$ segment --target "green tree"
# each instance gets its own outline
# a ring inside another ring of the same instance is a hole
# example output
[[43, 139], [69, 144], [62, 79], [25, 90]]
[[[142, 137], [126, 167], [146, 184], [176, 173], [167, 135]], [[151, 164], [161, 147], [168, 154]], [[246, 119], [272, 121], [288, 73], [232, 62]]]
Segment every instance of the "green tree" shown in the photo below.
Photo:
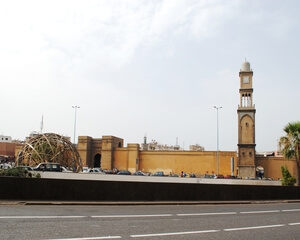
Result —
[[287, 167], [288, 166], [281, 166], [282, 179], [281, 181], [283, 186], [294, 186], [294, 185], [296, 182], [296, 178], [291, 175]]
[[286, 136], [281, 137], [279, 141], [279, 148], [282, 153], [283, 153], [284, 157], [290, 160], [291, 159], [296, 161], [297, 179], [297, 186], [300, 186], [300, 160], [299, 156], [300, 150], [300, 121], [297, 122], [289, 123], [285, 126], [283, 130], [285, 131], [286, 135]]

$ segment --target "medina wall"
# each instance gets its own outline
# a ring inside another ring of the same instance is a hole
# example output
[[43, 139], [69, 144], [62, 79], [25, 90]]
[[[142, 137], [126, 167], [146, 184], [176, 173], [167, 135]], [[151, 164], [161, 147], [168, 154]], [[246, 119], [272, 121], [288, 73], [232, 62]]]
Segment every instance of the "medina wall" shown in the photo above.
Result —
[[[217, 174], [217, 159], [216, 152], [212, 151], [205, 151], [201, 152], [197, 151], [160, 151], [156, 150], [150, 151], [139, 151], [139, 144], [129, 144], [127, 148], [115, 148], [113, 156], [113, 167], [117, 168], [120, 170], [128, 170], [132, 172], [139, 170], [146, 172], [153, 173], [157, 171], [162, 171], [167, 175], [170, 173], [176, 173], [178, 174], [182, 171], [188, 173], [195, 173], [196, 175], [213, 174], [213, 173]], [[236, 152], [219, 152], [219, 174], [226, 175], [231, 175], [231, 158], [234, 158], [234, 175], [237, 175], [236, 169], [237, 163], [236, 156]]]
[[[217, 169], [217, 156], [215, 151], [167, 151], [149, 150], [145, 151], [139, 150], [139, 144], [128, 144], [128, 147], [115, 149], [113, 155], [113, 166], [121, 170], [130, 170], [132, 173], [138, 170], [145, 172], [153, 173], [157, 171], [163, 171], [167, 176], [170, 172], [180, 174], [181, 171], [188, 173], [194, 173], [198, 176], [202, 176], [206, 173], [211, 174], [218, 174], [217, 170], [219, 168], [219, 175], [232, 175], [231, 157], [234, 159], [233, 173], [234, 177], [238, 175], [237, 168], [237, 161], [236, 152], [232, 151], [219, 151], [219, 167]], [[256, 156], [256, 167], [261, 165], [264, 169], [264, 177], [276, 180], [282, 178], [281, 170], [281, 166], [287, 165], [290, 172], [293, 176], [296, 176], [296, 161], [286, 160], [282, 157], [269, 156], [265, 157]]]

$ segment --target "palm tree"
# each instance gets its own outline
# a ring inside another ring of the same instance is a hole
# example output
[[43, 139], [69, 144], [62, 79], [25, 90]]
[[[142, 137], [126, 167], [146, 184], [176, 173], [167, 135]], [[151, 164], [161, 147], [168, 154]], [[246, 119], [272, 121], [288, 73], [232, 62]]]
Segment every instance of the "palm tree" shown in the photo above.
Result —
[[300, 160], [299, 156], [300, 150], [300, 121], [297, 122], [289, 123], [285, 126], [283, 130], [285, 131], [286, 135], [286, 136], [281, 137], [279, 141], [279, 148], [280, 150], [287, 159], [292, 159], [296, 160], [296, 164], [297, 168], [296, 167], [297, 173], [297, 186], [300, 186]]

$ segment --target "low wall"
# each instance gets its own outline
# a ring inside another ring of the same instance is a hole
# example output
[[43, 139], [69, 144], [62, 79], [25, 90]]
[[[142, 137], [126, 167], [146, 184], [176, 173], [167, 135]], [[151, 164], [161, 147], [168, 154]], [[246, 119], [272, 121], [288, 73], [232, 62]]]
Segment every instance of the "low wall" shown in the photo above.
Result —
[[118, 181], [68, 180], [62, 179], [27, 178], [0, 177], [0, 200], [37, 201], [211, 201], [264, 200], [275, 200], [300, 199], [300, 187], [269, 186], [245, 185], [209, 184], [183, 183], [140, 182]]

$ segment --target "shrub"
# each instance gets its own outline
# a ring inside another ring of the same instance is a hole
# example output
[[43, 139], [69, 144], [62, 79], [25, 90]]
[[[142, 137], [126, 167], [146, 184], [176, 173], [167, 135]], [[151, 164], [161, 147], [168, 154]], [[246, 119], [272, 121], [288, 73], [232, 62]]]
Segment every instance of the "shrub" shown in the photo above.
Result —
[[28, 170], [22, 168], [14, 167], [16, 168], [2, 169], [0, 171], [0, 176], [4, 176], [17, 177], [32, 177], [31, 171], [30, 173]]
[[294, 186], [294, 185], [296, 182], [296, 178], [291, 175], [286, 165], [285, 166], [281, 166], [282, 180], [281, 179], [282, 186]]

